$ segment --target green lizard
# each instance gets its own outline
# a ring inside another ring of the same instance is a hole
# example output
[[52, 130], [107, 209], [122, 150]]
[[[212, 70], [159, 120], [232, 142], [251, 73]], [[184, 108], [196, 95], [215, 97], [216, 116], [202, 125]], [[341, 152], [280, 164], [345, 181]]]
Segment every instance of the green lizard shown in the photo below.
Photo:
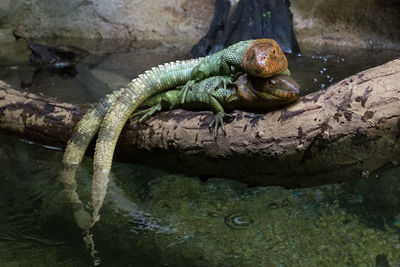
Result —
[[92, 220], [92, 225], [99, 220], [99, 212], [106, 194], [107, 187], [115, 146], [121, 131], [128, 118], [140, 105], [144, 101], [151, 96], [165, 90], [186, 84], [186, 92], [188, 87], [192, 86], [194, 82], [199, 81], [211, 76], [226, 75], [230, 75], [235, 74], [240, 71], [259, 77], [269, 77], [276, 74], [283, 73], [287, 68], [287, 59], [277, 43], [271, 39], [259, 39], [239, 42], [219, 52], [203, 58], [165, 64], [144, 73], [125, 87], [121, 95], [113, 104], [105, 116], [101, 126], [96, 144], [94, 159], [94, 170], [92, 188], [92, 203], [93, 209]]
[[225, 110], [242, 109], [260, 109], [264, 110], [286, 105], [295, 101], [299, 98], [300, 88], [296, 81], [288, 75], [283, 74], [279, 74], [266, 79], [250, 77], [242, 74], [234, 84], [231, 80], [230, 76], [217, 76], [208, 78], [194, 84], [191, 91], [186, 92], [183, 90], [171, 90], [160, 93], [149, 98], [140, 105], [140, 108], [147, 108], [134, 113], [131, 117], [140, 116], [139, 122], [141, 122], [159, 111], [178, 108], [193, 109], [211, 109], [214, 113], [214, 119], [210, 126], [214, 126], [214, 137], [216, 138], [218, 127], [220, 126], [225, 134], [224, 121], [226, 115]]
[[83, 208], [83, 204], [80, 200], [76, 192], [77, 186], [75, 177], [77, 169], [82, 160], [89, 145], [94, 136], [97, 134], [105, 115], [111, 106], [122, 93], [123, 89], [117, 90], [103, 97], [99, 102], [86, 112], [82, 118], [77, 124], [73, 131], [65, 149], [63, 157], [63, 164], [58, 179], [63, 186], [64, 195], [71, 204], [73, 208], [73, 212], [77, 225], [84, 230], [88, 230], [91, 223], [91, 217]]
[[[222, 77], [218, 76], [208, 78], [195, 84], [192, 89], [187, 94], [185, 102], [181, 103], [184, 92], [181, 90], [173, 90], [162, 92], [149, 98], [140, 105], [141, 109], [131, 116], [141, 116], [139, 121], [143, 121], [158, 111], [181, 107], [189, 109], [212, 109], [215, 115], [214, 124], [214, 136], [220, 123], [224, 131], [223, 120], [226, 114], [224, 110], [243, 109], [260, 109], [265, 110], [280, 106], [286, 105], [295, 101], [299, 98], [299, 86], [296, 81], [287, 75], [281, 74], [266, 79], [251, 77], [247, 75], [241, 75], [233, 84], [229, 76]], [[65, 194], [68, 201], [72, 203], [74, 216], [77, 224], [81, 229], [85, 231], [89, 228], [91, 221], [90, 215], [84, 209], [83, 204], [76, 192], [77, 185], [75, 180], [76, 164], [67, 165], [65, 161], [72, 160], [65, 157], [70, 154], [65, 153], [64, 158], [64, 165], [60, 177], [60, 181], [63, 185]], [[92, 136], [95, 134], [94, 120], [89, 121], [82, 119], [75, 129], [71, 138], [76, 142], [81, 139], [80, 144], [84, 144], [86, 149], [88, 142], [83, 142], [86, 135], [82, 135], [82, 128], [87, 134], [90, 130]], [[116, 91], [112, 94], [108, 95], [93, 108], [86, 113], [93, 117], [97, 117], [96, 121], [101, 120], [100, 114], [105, 112], [114, 101], [121, 91]], [[84, 150], [82, 152], [77, 160], [81, 161], [84, 155]], [[226, 81], [228, 85], [226, 90], [223, 85]], [[72, 145], [69, 142], [67, 149]]]
[[[231, 83], [231, 78], [228, 76], [223, 77], [217, 76], [209, 78], [194, 84], [192, 89], [187, 94], [186, 99], [182, 105], [181, 100], [184, 96], [184, 90], [173, 90], [160, 93], [148, 99], [141, 104], [140, 108], [148, 108], [137, 112], [133, 115], [142, 115], [141, 121], [147, 118], [160, 110], [181, 107], [190, 109], [201, 108], [211, 108], [215, 114], [215, 118], [214, 122], [215, 126], [214, 135], [216, 136], [219, 123], [224, 131], [223, 120], [225, 116], [224, 109], [231, 110], [236, 108], [245, 109], [267, 109], [288, 104], [298, 99], [299, 95], [299, 86], [290, 76], [281, 74], [267, 79], [251, 78], [246, 75], [240, 76], [235, 83]], [[92, 237], [88, 231], [92, 223], [90, 214], [86, 212], [82, 203], [76, 191], [77, 186], [75, 179], [75, 174], [77, 165], [66, 165], [64, 161], [64, 167], [60, 176], [60, 180], [63, 185], [65, 194], [68, 201], [72, 203], [74, 216], [77, 224], [84, 232], [84, 240], [91, 254], [95, 259], [94, 243]], [[96, 121], [100, 120], [100, 114], [105, 113], [107, 109], [115, 100], [115, 99], [122, 91], [117, 91], [112, 94], [107, 96], [91, 110], [87, 113], [96, 118]], [[93, 120], [87, 125], [85, 121], [81, 120], [73, 135], [74, 140], [80, 140], [81, 145], [86, 142], [83, 142], [85, 135], [78, 131], [86, 126], [86, 132], [91, 132], [94, 136], [93, 124]], [[79, 157], [84, 157], [82, 152]], [[224, 89], [227, 83], [228, 87]]]
[[129, 115], [145, 100], [152, 95], [177, 86], [186, 84], [186, 90], [196, 82], [210, 76], [235, 74], [239, 70], [256, 76], [265, 77], [284, 72], [287, 68], [287, 61], [283, 53], [275, 41], [270, 39], [261, 39], [240, 42], [228, 48], [208, 57], [179, 62], [168, 63], [146, 72], [130, 83], [127, 87], [108, 96], [100, 104], [85, 115], [68, 143], [64, 157], [63, 177], [67, 184], [74, 175], [74, 170], [81, 160], [88, 144], [98, 130], [105, 114], [104, 122], [101, 128], [96, 146], [92, 195], [93, 203], [93, 224], [98, 220], [98, 213], [105, 195], [113, 153], [118, 136]]

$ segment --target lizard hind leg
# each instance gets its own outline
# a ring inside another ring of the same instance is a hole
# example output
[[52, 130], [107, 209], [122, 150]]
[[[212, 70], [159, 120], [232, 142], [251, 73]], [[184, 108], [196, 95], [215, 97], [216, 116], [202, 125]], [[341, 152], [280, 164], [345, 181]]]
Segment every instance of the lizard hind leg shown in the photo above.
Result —
[[145, 120], [156, 113], [162, 110], [162, 104], [160, 103], [158, 103], [149, 108], [132, 113], [129, 119], [131, 120], [135, 117], [141, 116], [139, 120], [139, 123], [143, 122]]
[[217, 134], [219, 126], [221, 126], [222, 130], [225, 136], [226, 134], [224, 123], [224, 119], [225, 113], [223, 112], [218, 112], [218, 113], [214, 115], [214, 119], [213, 120], [209, 125], [208, 127], [211, 132], [211, 130], [214, 125], [214, 139], [217, 139]]

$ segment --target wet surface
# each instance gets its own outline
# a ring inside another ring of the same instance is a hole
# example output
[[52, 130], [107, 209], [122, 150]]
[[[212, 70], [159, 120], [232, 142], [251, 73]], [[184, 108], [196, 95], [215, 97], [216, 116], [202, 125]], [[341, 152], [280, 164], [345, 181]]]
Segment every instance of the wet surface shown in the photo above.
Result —
[[[63, 43], [80, 47], [90, 51], [90, 55], [77, 65], [74, 71], [57, 72], [53, 69], [37, 70], [28, 64], [29, 52], [21, 41], [13, 46], [3, 44], [1, 48], [11, 52], [7, 54], [0, 54], [0, 79], [9, 83], [15, 88], [24, 88], [35, 93], [42, 93], [49, 96], [57, 97], [60, 101], [82, 103], [96, 101], [107, 93], [122, 87], [139, 74], [150, 68], [166, 62], [185, 59], [189, 57], [188, 48], [180, 46], [148, 42], [140, 43], [114, 43], [110, 41], [92, 44], [88, 41], [70, 40], [47, 41], [55, 45]], [[400, 51], [384, 49], [380, 50], [345, 48], [313, 47], [303, 47], [302, 53], [294, 55], [288, 55], [289, 67], [293, 77], [301, 86], [303, 95], [326, 88], [330, 85], [358, 72], [384, 63], [390, 60], [400, 57]]]
[[[371, 175], [367, 178], [337, 185], [329, 185], [297, 190], [289, 190], [279, 187], [250, 187], [241, 183], [216, 178], [205, 181], [159, 170], [156, 162], [152, 168], [131, 164], [115, 163], [108, 193], [100, 222], [95, 227], [93, 234], [98, 254], [104, 266], [316, 266], [397, 266], [400, 262], [400, 179], [400, 168]], [[0, 266], [90, 266], [92, 261], [83, 245], [80, 230], [76, 227], [69, 207], [63, 200], [60, 186], [56, 180], [61, 164], [62, 152], [0, 134], [0, 256]], [[176, 59], [186, 58], [179, 47], [137, 45], [133, 48], [115, 44], [113, 50], [107, 45], [95, 44], [91, 55], [78, 65], [75, 77], [42, 71], [34, 77], [32, 67], [25, 63], [23, 48], [16, 49], [14, 60], [1, 60], [0, 78], [18, 88], [31, 84], [28, 90], [56, 97], [61, 101], [82, 103], [95, 100], [112, 90], [124, 85], [132, 78], [151, 66]], [[304, 89], [304, 94], [323, 88], [361, 70], [378, 65], [399, 56], [397, 51], [381, 51], [314, 48], [303, 52], [302, 56], [289, 56], [289, 65], [293, 76]], [[92, 159], [86, 157], [78, 174], [78, 192], [89, 208]]]
[[[59, 101], [80, 103], [93, 102], [97, 100], [112, 90], [118, 89], [126, 85], [135, 77], [146, 70], [163, 63], [187, 58], [188, 54], [187, 49], [177, 46], [173, 46], [166, 44], [142, 43], [138, 43], [133, 46], [130, 44], [115, 45], [115, 49], [110, 51], [114, 44], [110, 41], [91, 46], [90, 43], [81, 43], [77, 41], [67, 40], [66, 43], [84, 48], [91, 53], [79, 63], [74, 70], [59, 71], [50, 68], [46, 69], [38, 69], [28, 64], [29, 51], [19, 42], [14, 46], [4, 46], [3, 49], [11, 50], [15, 57], [10, 59], [8, 56], [0, 54], [0, 79], [10, 84], [15, 88], [19, 89], [22, 88], [34, 93], [42, 93], [48, 96], [56, 97]], [[62, 43], [61, 39], [53, 44]]]
[[303, 89], [303, 95], [305, 95], [318, 90], [325, 89], [330, 85], [336, 83], [349, 76], [373, 67], [378, 66], [396, 58], [400, 58], [400, 51], [387, 49], [348, 48], [320, 47], [303, 47], [303, 50], [300, 54], [288, 56], [289, 65], [293, 78], [300, 84]]
[[[115, 163], [101, 219], [93, 231], [97, 254], [104, 266], [159, 266], [167, 264], [174, 266], [268, 266], [294, 266], [299, 263], [305, 266], [359, 266], [363, 264], [372, 267], [376, 260], [388, 262], [396, 267], [400, 260], [400, 245], [398, 219], [400, 213], [399, 184], [400, 169], [394, 169], [363, 180], [335, 185], [328, 185], [305, 189], [289, 190], [279, 187], [249, 187], [242, 183], [221, 179], [201, 180], [195, 177], [187, 177], [140, 165]], [[0, 172], [0, 265], [5, 266], [12, 264], [23, 266], [88, 266], [91, 262], [81, 240], [80, 231], [74, 223], [70, 209], [63, 200], [61, 188], [56, 179], [63, 153], [0, 134], [0, 164], [7, 167]], [[91, 159], [86, 157], [78, 173], [78, 191], [86, 206], [90, 199]]]

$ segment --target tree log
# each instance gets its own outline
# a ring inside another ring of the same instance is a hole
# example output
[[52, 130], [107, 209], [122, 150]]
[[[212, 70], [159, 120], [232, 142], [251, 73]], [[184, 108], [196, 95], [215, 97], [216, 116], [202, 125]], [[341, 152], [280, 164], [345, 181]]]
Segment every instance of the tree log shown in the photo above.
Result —
[[[119, 156], [133, 160], [195, 175], [208, 177], [215, 176], [241, 180], [250, 184], [265, 185], [279, 185], [291, 188], [338, 182], [364, 177], [376, 170], [396, 165], [400, 158], [400, 60], [394, 60], [382, 65], [362, 72], [347, 78], [323, 91], [319, 91], [303, 97], [296, 103], [288, 107], [265, 114], [257, 114], [240, 111], [233, 111], [235, 119], [226, 125], [226, 137], [220, 132], [216, 142], [206, 126], [213, 120], [210, 112], [194, 112], [179, 109], [158, 114], [141, 124], [132, 122], [124, 128], [117, 149]], [[16, 90], [1, 81], [0, 86], [0, 130], [5, 132], [48, 145], [64, 146], [69, 137], [71, 130], [89, 106], [60, 103], [46, 97]]]

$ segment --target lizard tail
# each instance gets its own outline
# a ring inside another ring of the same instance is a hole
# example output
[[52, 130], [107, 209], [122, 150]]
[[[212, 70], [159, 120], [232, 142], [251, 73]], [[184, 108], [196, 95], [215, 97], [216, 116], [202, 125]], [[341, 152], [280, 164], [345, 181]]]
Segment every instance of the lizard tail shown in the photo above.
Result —
[[105, 198], [114, 151], [118, 138], [123, 127], [132, 112], [144, 101], [151, 96], [164, 90], [185, 84], [190, 78], [192, 69], [200, 62], [201, 58], [184, 61], [178, 61], [161, 65], [146, 72], [135, 79], [127, 86], [122, 94], [118, 99], [111, 107], [105, 118], [100, 130], [96, 145], [94, 160], [94, 170], [92, 188], [92, 205], [93, 207], [92, 226], [99, 220], [99, 211]]
[[74, 129], [66, 147], [63, 158], [63, 164], [58, 179], [62, 185], [64, 194], [68, 202], [72, 205], [74, 217], [77, 224], [82, 230], [87, 230], [91, 225], [90, 215], [84, 210], [83, 205], [76, 191], [77, 185], [75, 177], [77, 169], [83, 158], [86, 150], [91, 141], [100, 128], [101, 124], [106, 113], [110, 109], [111, 105], [121, 94], [122, 90], [117, 90], [101, 99], [95, 106], [88, 110]]

